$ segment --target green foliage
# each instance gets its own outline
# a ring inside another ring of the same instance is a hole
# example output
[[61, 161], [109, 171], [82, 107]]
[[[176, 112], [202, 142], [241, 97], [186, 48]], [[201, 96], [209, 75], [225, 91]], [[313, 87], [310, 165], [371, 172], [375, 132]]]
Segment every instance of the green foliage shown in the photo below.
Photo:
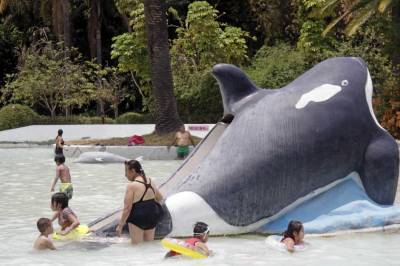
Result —
[[[388, 0], [354, 0], [344, 5], [345, 9], [340, 16], [338, 16], [324, 29], [323, 35], [327, 34], [332, 29], [341, 21], [346, 21], [346, 27], [344, 31], [346, 34], [350, 36], [356, 33], [356, 31], [374, 15], [378, 12], [383, 13], [390, 9], [388, 7], [395, 3], [398, 4], [398, 1]], [[326, 17], [331, 14], [333, 9], [339, 6], [343, 5], [343, 1], [337, 0], [323, 1], [319, 1], [323, 3], [314, 7], [315, 7], [313, 14], [315, 14], [320, 17]], [[314, 2], [307, 0], [303, 2]]]
[[91, 81], [96, 85], [96, 89], [91, 93], [92, 99], [100, 100], [101, 104], [100, 105], [101, 113], [105, 114], [104, 105], [105, 103], [109, 103], [114, 111], [114, 118], [118, 117], [119, 113], [119, 104], [128, 96], [126, 88], [122, 86], [123, 81], [123, 77], [116, 67], [103, 67], [100, 65], [93, 62], [85, 62], [90, 67], [91, 73]]
[[7, 105], [0, 109], [0, 130], [10, 129], [13, 128], [25, 126], [32, 124], [32, 122], [40, 116], [36, 113], [30, 108], [26, 106], [18, 104], [11, 104]]
[[285, 40], [291, 39], [292, 35], [296, 34], [294, 28], [290, 25], [295, 21], [293, 21], [296, 14], [296, 6], [298, 1], [291, 1], [271, 0], [267, 1], [263, 0], [247, 0], [253, 13], [257, 20], [259, 28], [261, 28], [266, 37], [267, 42], [274, 41], [279, 38]]
[[5, 102], [21, 102], [32, 106], [39, 105], [48, 110], [52, 117], [55, 117], [57, 108], [71, 108], [75, 106], [79, 107], [88, 102], [94, 89], [93, 84], [89, 82], [87, 76], [89, 73], [83, 64], [79, 64], [79, 56], [72, 60], [70, 56], [73, 51], [64, 49], [61, 44], [53, 44], [47, 41], [42, 40], [20, 56], [21, 63], [18, 74], [9, 77], [9, 81], [6, 85], [2, 99]]
[[223, 114], [223, 106], [219, 88], [216, 81], [211, 74], [206, 74], [208, 75], [203, 76], [199, 84], [199, 89], [190, 92], [184, 97], [177, 97], [178, 110], [181, 118], [183, 122], [188, 123], [215, 123], [221, 119]]
[[11, 25], [7, 25], [1, 22], [0, 23], [0, 59], [1, 57], [0, 64], [0, 88], [3, 84], [3, 81], [6, 74], [15, 71], [18, 59], [18, 48], [22, 43], [23, 38], [22, 34], [15, 26]]
[[324, 6], [327, 0], [302, 0], [298, 10], [298, 15], [300, 23], [300, 35], [297, 42], [297, 47], [305, 52], [308, 56], [313, 57], [315, 53], [321, 53], [325, 50], [331, 50], [335, 44], [336, 40], [335, 36], [321, 36], [327, 23], [324, 18], [321, 18], [313, 13], [312, 11]]
[[311, 55], [317, 52], [321, 52], [327, 49], [331, 49], [335, 42], [335, 38], [331, 37], [324, 37], [321, 35], [323, 30], [324, 30], [325, 24], [322, 20], [310, 20], [305, 21], [302, 25], [300, 31], [300, 36], [297, 44], [300, 49], [304, 49], [305, 52]]
[[56, 116], [55, 118], [51, 118], [47, 116], [38, 116], [40, 117], [34, 119], [32, 123], [33, 124], [41, 125], [52, 124], [62, 125], [71, 124], [102, 124], [104, 118], [104, 123], [107, 124], [115, 124], [115, 121], [112, 119], [107, 117], [101, 118], [103, 117], [93, 116], [72, 115], [67, 117], [63, 116]]
[[154, 123], [154, 119], [152, 115], [148, 113], [146, 114], [137, 113], [133, 112], [127, 112], [120, 116], [116, 119], [116, 123], [121, 124], [150, 124]]
[[258, 86], [265, 88], [278, 88], [286, 85], [295, 79], [305, 71], [307, 70], [308, 66], [304, 52], [291, 47], [290, 44], [285, 43], [281, 43], [272, 47], [265, 45], [258, 51], [252, 61], [252, 65], [248, 68], [247, 72], [251, 79], [253, 79]]
[[[178, 36], [173, 42], [171, 50], [171, 56], [175, 89], [178, 105], [178, 110], [181, 116], [191, 122], [202, 120], [198, 115], [192, 115], [199, 110], [204, 114], [208, 114], [215, 111], [218, 107], [211, 105], [219, 102], [214, 101], [214, 97], [220, 99], [218, 90], [213, 91], [214, 86], [209, 87], [210, 72], [213, 65], [221, 62], [242, 65], [247, 61], [247, 51], [246, 38], [250, 37], [248, 33], [236, 27], [222, 25], [216, 19], [219, 12], [205, 1], [196, 1], [189, 5], [188, 13], [186, 18], [185, 25], [177, 29]], [[205, 95], [204, 90], [213, 93], [210, 95]], [[215, 121], [214, 116], [211, 120]], [[216, 115], [220, 115], [219, 111]]]
[[111, 55], [111, 59], [118, 59], [118, 67], [121, 72], [130, 72], [133, 80], [136, 86], [143, 98], [143, 111], [147, 111], [152, 110], [152, 106], [153, 98], [151, 93], [150, 78], [150, 70], [149, 57], [147, 49], [147, 42], [145, 32], [145, 28], [144, 5], [135, 0], [118, 0], [118, 8], [129, 16], [129, 23], [132, 27], [133, 31], [113, 37], [113, 41]]

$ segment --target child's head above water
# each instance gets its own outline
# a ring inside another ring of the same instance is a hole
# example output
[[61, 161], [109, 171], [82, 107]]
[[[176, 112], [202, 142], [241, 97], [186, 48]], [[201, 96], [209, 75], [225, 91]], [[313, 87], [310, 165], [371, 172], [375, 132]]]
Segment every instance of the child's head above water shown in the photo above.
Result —
[[55, 161], [57, 165], [62, 164], [65, 162], [65, 158], [64, 155], [60, 154], [56, 154], [58, 155], [55, 155], [54, 161]]
[[53, 229], [52, 224], [50, 219], [46, 218], [39, 218], [37, 222], [37, 227], [39, 231], [42, 235], [47, 235], [53, 233]]
[[304, 230], [303, 226], [301, 222], [296, 220], [293, 220], [289, 222], [287, 229], [284, 233], [284, 237], [289, 237], [293, 239], [296, 243], [304, 239]]
[[200, 239], [204, 242], [207, 242], [209, 233], [209, 228], [207, 224], [202, 222], [198, 222], [194, 225], [193, 232], [194, 237], [196, 237]]
[[51, 207], [53, 210], [57, 210], [61, 209], [62, 210], [67, 207], [68, 207], [68, 200], [69, 200], [66, 194], [62, 192], [57, 192], [52, 195], [51, 202]]

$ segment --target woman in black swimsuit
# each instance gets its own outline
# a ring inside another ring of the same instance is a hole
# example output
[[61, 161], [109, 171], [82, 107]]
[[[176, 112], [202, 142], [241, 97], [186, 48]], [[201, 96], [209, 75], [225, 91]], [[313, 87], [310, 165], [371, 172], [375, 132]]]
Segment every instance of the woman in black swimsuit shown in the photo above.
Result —
[[145, 174], [139, 162], [135, 160], [131, 160], [125, 163], [125, 175], [130, 182], [127, 186], [124, 201], [124, 208], [118, 225], [116, 229], [117, 235], [121, 234], [124, 225], [127, 222], [132, 244], [137, 244], [143, 241], [149, 241], [154, 240], [155, 227], [162, 217], [163, 213], [162, 208], [158, 202], [162, 201], [162, 196], [159, 191]]
[[55, 155], [63, 155], [63, 153], [64, 141], [62, 137], [63, 133], [63, 131], [64, 130], [60, 129], [58, 130], [58, 134], [55, 140], [55, 146], [56, 144], [55, 151]]

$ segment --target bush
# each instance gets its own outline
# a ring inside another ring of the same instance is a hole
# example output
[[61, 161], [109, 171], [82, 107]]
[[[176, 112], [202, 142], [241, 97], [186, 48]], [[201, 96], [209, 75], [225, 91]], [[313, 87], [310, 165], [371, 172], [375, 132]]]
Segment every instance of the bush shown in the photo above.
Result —
[[26, 106], [18, 104], [11, 104], [3, 107], [0, 111], [0, 130], [10, 129], [13, 128], [31, 125], [33, 121], [39, 117], [37, 113], [36, 113], [30, 108]]
[[[93, 117], [85, 116], [67, 116], [69, 117], [61, 116], [57, 117], [53, 120], [48, 116], [41, 116], [36, 118], [33, 122], [33, 124], [40, 125], [49, 125], [56, 124], [54, 125], [75, 124], [102, 124], [102, 118], [97, 116]], [[105, 117], [105, 124], [114, 124], [115, 122], [113, 119]]]
[[200, 87], [188, 94], [177, 94], [177, 105], [179, 114], [181, 118], [184, 123], [215, 123], [221, 119], [223, 115], [223, 105], [221, 96], [220, 91], [218, 85], [216, 81], [211, 74], [207, 74], [201, 81], [199, 85]]
[[283, 43], [273, 46], [268, 46], [264, 45], [257, 53], [253, 59], [252, 64], [247, 71], [250, 77], [259, 87], [266, 88], [281, 88], [294, 80], [308, 69], [306, 59], [304, 53], [290, 46], [291, 44]]
[[132, 112], [127, 112], [117, 118], [116, 119], [116, 123], [121, 124], [150, 124], [154, 123], [154, 119], [152, 115], [150, 114], [143, 114]]

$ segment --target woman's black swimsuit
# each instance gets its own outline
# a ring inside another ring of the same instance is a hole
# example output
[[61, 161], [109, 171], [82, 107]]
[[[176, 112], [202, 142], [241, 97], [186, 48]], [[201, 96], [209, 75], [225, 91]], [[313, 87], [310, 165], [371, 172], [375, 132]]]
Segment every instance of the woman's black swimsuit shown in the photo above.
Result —
[[138, 202], [133, 203], [131, 211], [126, 221], [135, 225], [143, 230], [147, 230], [155, 228], [157, 224], [161, 219], [163, 215], [162, 206], [153, 199], [142, 201], [148, 189], [151, 188], [155, 195], [155, 192], [151, 185], [151, 181], [147, 184], [143, 182], [135, 180], [134, 182], [138, 182], [143, 184], [146, 188], [141, 198]]
[[[59, 146], [56, 144], [55, 150], [55, 154], [58, 155], [63, 155], [63, 148]], [[64, 141], [62, 139], [61, 144], [64, 145]], [[56, 139], [56, 143], [57, 141], [58, 136]]]

